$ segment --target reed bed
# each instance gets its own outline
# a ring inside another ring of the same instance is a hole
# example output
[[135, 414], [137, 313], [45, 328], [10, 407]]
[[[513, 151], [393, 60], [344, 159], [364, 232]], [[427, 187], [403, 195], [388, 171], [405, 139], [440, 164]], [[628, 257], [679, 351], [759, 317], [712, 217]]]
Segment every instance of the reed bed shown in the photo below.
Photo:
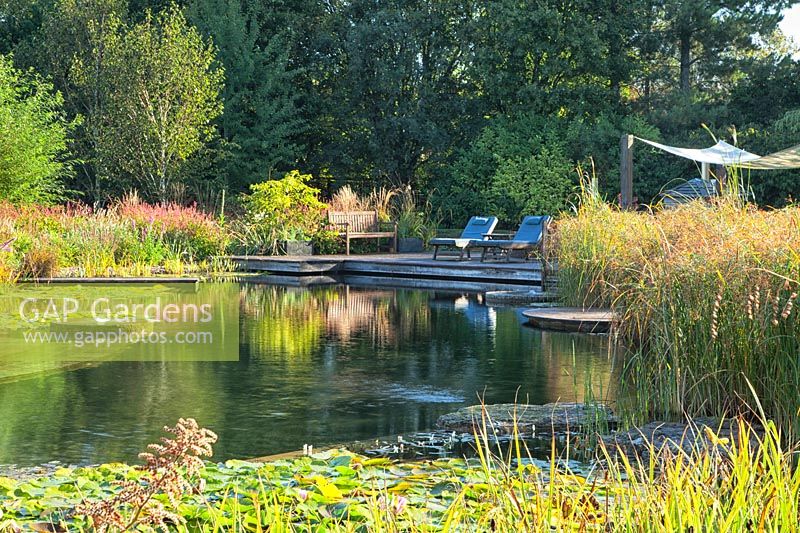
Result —
[[621, 211], [601, 200], [587, 188], [575, 213], [558, 221], [555, 253], [558, 257], [560, 293], [566, 304], [588, 307], [613, 307], [621, 317], [619, 331], [633, 351], [623, 376], [624, 397], [633, 400], [633, 411], [642, 417], [694, 416], [700, 415], [729, 416], [748, 411], [745, 398], [751, 397], [750, 383], [765, 407], [766, 415], [779, 423], [785, 437], [794, 441], [800, 431], [800, 342], [795, 304], [800, 276], [800, 208], [793, 206], [777, 210], [761, 210], [727, 196], [712, 204], [697, 201], [669, 210], [654, 209], [654, 213]]

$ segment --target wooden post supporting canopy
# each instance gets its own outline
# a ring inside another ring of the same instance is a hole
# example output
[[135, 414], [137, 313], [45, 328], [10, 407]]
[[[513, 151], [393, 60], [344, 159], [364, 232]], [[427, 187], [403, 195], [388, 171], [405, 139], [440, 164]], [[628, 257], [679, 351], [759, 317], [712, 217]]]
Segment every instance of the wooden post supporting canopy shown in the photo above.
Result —
[[620, 174], [621, 178], [620, 197], [620, 203], [622, 208], [630, 208], [633, 204], [633, 150], [634, 136], [626, 134], [621, 137], [621, 155]]
[[710, 164], [705, 162], [701, 164], [701, 177], [704, 181], [708, 181], [710, 178]]

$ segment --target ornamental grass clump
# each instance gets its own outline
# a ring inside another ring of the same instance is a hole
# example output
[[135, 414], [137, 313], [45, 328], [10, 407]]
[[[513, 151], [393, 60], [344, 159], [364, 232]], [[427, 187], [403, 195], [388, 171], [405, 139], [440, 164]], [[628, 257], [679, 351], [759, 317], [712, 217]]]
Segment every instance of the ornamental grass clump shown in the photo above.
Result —
[[357, 194], [348, 184], [339, 189], [333, 194], [329, 205], [333, 211], [376, 211], [382, 222], [396, 222], [398, 226], [398, 233], [401, 238], [421, 238], [425, 244], [436, 235], [441, 219], [441, 214], [434, 210], [429, 200], [425, 198], [409, 186], [394, 188], [381, 187], [372, 189], [368, 194], [362, 195]]
[[380, 220], [384, 222], [389, 221], [391, 217], [392, 205], [396, 197], [400, 194], [399, 190], [385, 187], [373, 188], [368, 194], [360, 195], [348, 185], [344, 185], [333, 194], [329, 203], [330, 209], [336, 211], [377, 211]]
[[736, 430], [727, 436], [706, 427], [704, 437], [690, 445], [688, 450], [674, 450], [674, 446], [665, 445], [657, 450], [651, 443], [647, 461], [638, 456], [628, 457], [608, 447], [602, 449], [606, 467], [604, 478], [612, 481], [610, 490], [604, 490], [602, 483], [596, 486], [605, 493], [606, 531], [716, 531], [737, 532], [764, 531], [787, 532], [800, 530], [800, 471], [795, 466], [796, 448], [784, 448], [779, 428], [772, 422], [759, 418], [763, 431], [741, 417], [733, 421]]
[[763, 210], [726, 197], [712, 203], [692, 202], [670, 210], [656, 208], [653, 214], [619, 210], [594, 198], [585, 198], [574, 214], [558, 221], [557, 251], [560, 291], [566, 305], [612, 307], [620, 316], [619, 330], [633, 351], [622, 380], [640, 416], [735, 415], [747, 409], [742, 398], [749, 397], [748, 383], [752, 383], [769, 417], [779, 422], [785, 438], [795, 439], [800, 431], [800, 373], [798, 319], [795, 309], [800, 275], [800, 208], [793, 206], [777, 210]]

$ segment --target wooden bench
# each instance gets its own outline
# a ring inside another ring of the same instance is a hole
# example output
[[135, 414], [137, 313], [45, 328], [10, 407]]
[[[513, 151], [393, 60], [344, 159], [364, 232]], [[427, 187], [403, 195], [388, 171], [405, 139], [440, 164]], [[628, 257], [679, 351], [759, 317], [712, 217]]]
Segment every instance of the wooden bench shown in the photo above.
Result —
[[381, 231], [381, 226], [378, 211], [358, 211], [348, 212], [328, 211], [328, 217], [329, 223], [336, 228], [345, 239], [346, 245], [346, 254], [350, 255], [350, 241], [353, 239], [366, 239], [375, 238], [380, 245], [380, 238], [391, 238], [391, 252], [396, 254], [398, 240], [397, 227], [397, 223], [393, 223], [393, 231]]

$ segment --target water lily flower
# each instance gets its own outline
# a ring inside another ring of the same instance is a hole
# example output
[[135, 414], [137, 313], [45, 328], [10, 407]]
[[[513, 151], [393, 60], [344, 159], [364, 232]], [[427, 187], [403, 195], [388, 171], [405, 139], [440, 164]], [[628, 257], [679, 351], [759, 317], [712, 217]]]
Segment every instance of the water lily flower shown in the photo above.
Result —
[[398, 515], [403, 513], [406, 509], [408, 503], [408, 499], [402, 496], [398, 496], [394, 499], [393, 506], [393, 510], [394, 514]]
[[378, 505], [381, 510], [387, 510], [395, 515], [399, 515], [406, 511], [408, 503], [408, 498], [401, 496], [392, 496], [388, 499], [382, 495], [378, 500]]

